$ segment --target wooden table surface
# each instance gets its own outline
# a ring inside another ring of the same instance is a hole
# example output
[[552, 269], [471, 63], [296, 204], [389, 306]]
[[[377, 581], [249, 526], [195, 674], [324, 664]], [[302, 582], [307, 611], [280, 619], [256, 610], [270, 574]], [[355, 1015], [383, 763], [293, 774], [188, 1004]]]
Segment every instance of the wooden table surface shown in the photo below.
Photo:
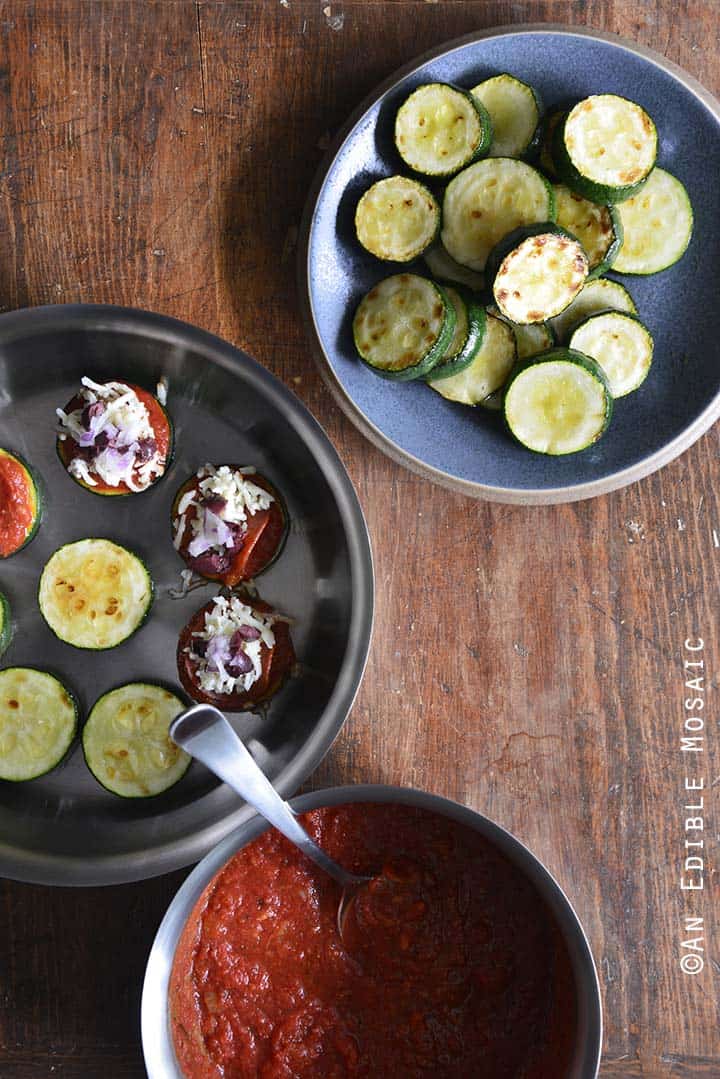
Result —
[[[280, 0], [257, 2], [170, 0], [0, 1], [0, 309], [82, 300], [134, 305], [178, 316], [244, 347], [293, 389], [330, 433], [356, 485], [372, 533], [377, 571], [377, 628], [364, 684], [345, 730], [311, 782], [317, 786], [362, 780], [414, 785], [464, 801], [508, 827], [542, 858], [570, 895], [588, 932], [600, 970], [605, 1008], [604, 1076], [719, 1076], [717, 880], [712, 843], [717, 840], [720, 760], [714, 698], [720, 654], [717, 620], [720, 556], [720, 439], [717, 427], [664, 471], [617, 494], [572, 506], [524, 509], [476, 502], [432, 486], [397, 467], [364, 440], [336, 409], [317, 373], [301, 327], [295, 284], [294, 243], [304, 198], [329, 136], [373, 86], [416, 54], [476, 28], [518, 22], [567, 22], [614, 31], [663, 52], [718, 93], [720, 32], [714, 0], [540, 0], [534, 3]], [[0, 1075], [5, 1079], [52, 1076], [121, 1079], [143, 1075], [137, 1013], [143, 969], [155, 929], [184, 872], [132, 886], [74, 891], [3, 882], [0, 906]], [[703, 816], [709, 850], [703, 891], [681, 891], [686, 817]], [[681, 753], [685, 697], [707, 696], [705, 753]], [[684, 690], [684, 659], [704, 658], [704, 694]], [[702, 971], [682, 970], [683, 939], [703, 936]], [[686, 775], [704, 780], [704, 812], [684, 811]], [[704, 918], [703, 930], [687, 931], [687, 916]], [[700, 636], [704, 650], [686, 651]]]

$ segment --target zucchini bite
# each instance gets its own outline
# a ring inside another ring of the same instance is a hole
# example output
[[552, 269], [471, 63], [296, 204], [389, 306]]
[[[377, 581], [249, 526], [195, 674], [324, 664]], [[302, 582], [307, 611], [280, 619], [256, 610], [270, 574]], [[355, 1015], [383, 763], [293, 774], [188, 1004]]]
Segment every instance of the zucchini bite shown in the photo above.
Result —
[[206, 579], [218, 581], [231, 588], [260, 574], [277, 559], [285, 543], [289, 528], [288, 516], [282, 496], [270, 481], [250, 467], [206, 464], [182, 484], [174, 498], [171, 512], [173, 541], [175, 548], [191, 570]]
[[150, 683], [129, 683], [105, 693], [94, 705], [84, 727], [82, 737], [83, 751], [88, 768], [101, 785], [114, 794], [127, 798], [153, 797], [169, 789], [183, 777], [192, 759], [173, 742], [168, 733], [169, 724], [185, 707], [184, 702], [164, 687]]
[[653, 121], [641, 106], [618, 95], [602, 94], [588, 97], [576, 104], [555, 130], [552, 151], [554, 164], [562, 181], [590, 201], [598, 203], [620, 202], [637, 192], [655, 167], [658, 145], [657, 132]]
[[604, 374], [598, 364], [591, 358], [571, 349], [556, 348], [517, 364], [509, 379], [504, 395], [504, 413], [508, 428], [517, 441], [534, 452], [552, 455], [563, 455], [581, 451], [596, 442], [606, 430], [612, 416], [613, 400]]
[[4, 593], [0, 592], [0, 656], [7, 650], [12, 638], [12, 625], [11, 612], [8, 600]]
[[569, 347], [593, 358], [602, 369], [607, 379], [612, 397], [617, 398], [625, 396], [639, 387], [648, 375], [653, 358], [653, 339], [648, 329], [635, 315], [614, 311], [607, 311], [589, 316], [575, 328], [570, 338]]
[[503, 239], [493, 250], [488, 259], [488, 279], [491, 283], [494, 300], [500, 312], [517, 325], [543, 322], [567, 308], [583, 287], [588, 273], [588, 259], [579, 241], [571, 234], [551, 222], [516, 229]]
[[485, 405], [492, 408], [494, 403], [486, 405], [487, 399], [503, 387], [516, 360], [516, 345], [514, 333], [508, 322], [489, 314], [486, 317], [486, 327], [481, 345], [470, 364], [452, 377], [440, 378], [427, 382], [431, 387], [447, 400], [466, 405]]
[[88, 538], [64, 545], [53, 554], [44, 567], [40, 580], [38, 599], [40, 610], [49, 627], [60, 640], [76, 648], [98, 650], [113, 648], [129, 638], [143, 623], [148, 616], [153, 599], [153, 583], [147, 568], [139, 557], [121, 546], [106, 539]]
[[411, 93], [399, 109], [396, 116], [394, 135], [396, 148], [404, 162], [417, 173], [437, 177], [449, 176], [487, 152], [492, 140], [492, 125], [486, 109], [466, 91], [445, 83], [430, 83], [419, 86]]
[[69, 476], [81, 486], [95, 494], [107, 496], [131, 495], [144, 491], [159, 481], [169, 467], [173, 449], [173, 427], [167, 412], [156, 396], [141, 387], [129, 383], [114, 381], [99, 383], [83, 376], [81, 389], [63, 409], [56, 409], [59, 425], [56, 447], [58, 455]]
[[42, 513], [42, 498], [38, 482], [30, 466], [20, 456], [0, 447], [0, 558], [6, 558], [16, 553], [29, 544], [36, 534], [40, 524]]
[[393, 176], [378, 181], [369, 188], [360, 199], [355, 213], [355, 227], [358, 240], [367, 251], [379, 259], [398, 262], [408, 262], [422, 254], [434, 241], [440, 229], [440, 207], [431, 192], [419, 181], [400, 176]]
[[625, 235], [624, 242], [613, 267], [617, 272], [645, 275], [659, 272], [675, 264], [687, 250], [693, 231], [693, 211], [686, 189], [680, 181], [666, 170], [656, 167], [640, 192], [617, 206]]
[[212, 704], [227, 712], [249, 711], [270, 699], [290, 674], [296, 660], [287, 620], [281, 618], [267, 603], [244, 595], [218, 596], [198, 610], [182, 631], [178, 642], [177, 659], [179, 678], [189, 696], [199, 702]]
[[508, 158], [491, 158], [478, 162], [465, 169], [450, 181], [445, 190], [443, 206], [442, 244], [453, 259], [477, 272], [483, 272], [491, 249], [509, 233], [518, 227], [555, 219], [555, 201], [552, 186], [537, 170], [523, 162]]
[[0, 779], [18, 782], [34, 779], [52, 770], [65, 756], [75, 736], [78, 720], [77, 704], [73, 695], [57, 678], [45, 671], [26, 667], [13, 667], [0, 671]]
[[619, 204], [598, 205], [591, 202], [564, 185], [559, 184], [554, 187], [558, 225], [567, 230], [580, 241], [588, 259], [588, 278], [600, 277], [612, 267], [618, 256], [623, 244], [623, 229]]
[[628, 290], [621, 283], [605, 278], [597, 278], [587, 282], [579, 294], [561, 314], [552, 319], [550, 324], [559, 342], [564, 343], [576, 325], [591, 314], [607, 310], [614, 310], [637, 314], [637, 308]]
[[491, 157], [521, 158], [531, 156], [537, 152], [541, 133], [542, 102], [538, 93], [530, 86], [508, 73], [502, 73], [485, 80], [471, 90], [472, 96], [483, 104], [490, 116], [493, 130], [493, 139], [487, 154]]
[[453, 337], [456, 319], [454, 308], [442, 286], [417, 275], [405, 273], [387, 278], [376, 285], [362, 300], [357, 309], [353, 323], [353, 332], [356, 349], [362, 361], [381, 377], [396, 380], [409, 380], [425, 376], [443, 357]]

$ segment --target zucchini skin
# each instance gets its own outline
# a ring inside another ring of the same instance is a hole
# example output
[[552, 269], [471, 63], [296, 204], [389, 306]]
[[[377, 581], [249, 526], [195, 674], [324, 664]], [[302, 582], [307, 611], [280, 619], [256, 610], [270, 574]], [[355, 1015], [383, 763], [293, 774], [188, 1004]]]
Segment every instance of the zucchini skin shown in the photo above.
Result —
[[459, 373], [470, 365], [481, 347], [484, 339], [487, 321], [485, 309], [474, 294], [469, 290], [459, 285], [452, 284], [453, 289], [459, 294], [467, 309], [468, 325], [468, 333], [465, 343], [458, 354], [446, 362], [441, 361], [425, 376], [425, 380], [429, 382], [440, 380]]
[[[363, 193], [357, 204], [354, 221], [355, 232], [359, 245], [371, 255], [381, 261], [395, 263], [399, 265], [408, 263], [419, 257], [430, 247], [435, 243], [440, 233], [442, 216], [440, 205], [435, 196], [421, 179], [394, 176], [381, 178]], [[361, 221], [366, 197], [380, 184], [387, 180], [399, 180], [413, 185], [431, 206], [435, 221], [434, 231], [423, 246], [402, 257], [380, 254], [365, 243], [361, 237]]]
[[84, 540], [98, 540], [111, 543], [122, 549], [124, 553], [129, 554], [142, 565], [147, 579], [149, 591], [148, 601], [143, 616], [129, 633], [121, 640], [111, 645], [94, 647], [75, 644], [65, 638], [52, 626], [43, 613], [40, 592], [44, 571], [51, 559], [60, 551], [82, 541], [72, 541], [62, 545], [53, 552], [43, 568], [38, 585], [38, 607], [45, 623], [56, 638], [64, 644], [81, 651], [96, 652], [111, 651], [132, 638], [145, 624], [148, 620], [155, 600], [155, 583], [145, 560], [134, 551], [103, 537], [83, 537]]
[[12, 618], [9, 602], [4, 593], [0, 591], [0, 657], [7, 649], [11, 641], [13, 633]]
[[565, 142], [565, 128], [569, 113], [557, 124], [554, 132], [551, 151], [552, 159], [559, 177], [566, 185], [590, 201], [600, 204], [606, 204], [622, 202], [641, 190], [652, 172], [652, 168], [641, 180], [633, 183], [615, 186], [599, 183], [588, 179], [579, 172], [570, 158]]
[[44, 510], [44, 493], [39, 474], [21, 455], [0, 447], [0, 456], [5, 456], [16, 462], [22, 469], [26, 475], [34, 497], [33, 518], [31, 526], [23, 542], [6, 555], [0, 555], [0, 559], [7, 559], [18, 553], [28, 546], [36, 536], [42, 521]]
[[607, 378], [598, 363], [585, 354], [567, 347], [555, 347], [531, 357], [517, 361], [505, 385], [503, 397], [503, 416], [506, 428], [510, 436], [531, 452], [545, 456], [542, 452], [529, 447], [518, 439], [507, 420], [505, 402], [513, 382], [527, 369], [542, 363], [556, 361], [575, 364], [583, 368], [595, 377], [605, 388], [605, 408], [604, 423], [591, 445], [598, 441], [608, 428], [613, 414], [613, 399]]
[[4, 668], [3, 671], [29, 670], [51, 677], [63, 688], [72, 706], [74, 714], [74, 726], [65, 752], [50, 766], [30, 776], [20, 779], [12, 779], [3, 777], [2, 782], [20, 783], [29, 782], [48, 774], [58, 767], [67, 759], [71, 752], [78, 734], [80, 711], [78, 698], [75, 692], [69, 687], [65, 681], [45, 669], [32, 665], [24, 665]]
[[570, 110], [578, 102], [572, 101], [564, 104], [553, 106], [543, 116], [541, 122], [541, 129], [539, 140], [539, 150], [537, 164], [544, 174], [553, 180], [558, 180], [558, 174], [553, 157], [552, 149], [555, 130]]
[[[288, 538], [290, 527], [290, 520], [285, 499], [278, 489], [262, 474], [258, 473], [247, 477], [274, 496], [283, 518], [283, 532], [271, 558], [252, 574], [252, 580], [264, 573], [275, 563], [282, 553]], [[174, 524], [177, 514], [177, 508], [184, 494], [195, 486], [199, 480], [195, 474], [184, 481], [175, 494], [170, 512], [171, 540], [174, 540]], [[232, 589], [250, 578], [243, 577], [230, 583], [227, 578], [229, 574], [212, 575], [199, 573], [184, 556], [182, 548], [177, 552], [192, 570], [205, 580], [221, 582]], [[230, 464], [229, 468], [236, 471], [245, 466]]]
[[[68, 477], [84, 490], [98, 497], [126, 498], [145, 494], [163, 480], [172, 465], [175, 454], [175, 429], [173, 421], [165, 405], [160, 402], [156, 395], [149, 391], [132, 383], [124, 383], [135, 391], [139, 390], [152, 397], [157, 407], [162, 413], [168, 429], [168, 447], [164, 470], [148, 487], [141, 491], [122, 490], [99, 485], [95, 487], [90, 486], [80, 478], [71, 474], [68, 469], [72, 455], [67, 453], [68, 449], [75, 444], [71, 438], [62, 439], [56, 438], [56, 454]], [[71, 402], [69, 402], [66, 411], [69, 409]]]
[[441, 330], [435, 342], [428, 351], [417, 364], [400, 370], [389, 370], [378, 367], [367, 361], [361, 352], [354, 332], [356, 351], [362, 363], [375, 374], [390, 381], [409, 381], [425, 377], [440, 361], [451, 341], [455, 327], [456, 318], [453, 306], [445, 290], [437, 282], [431, 282], [445, 307], [445, 319]]
[[607, 250], [606, 255], [600, 263], [588, 272], [588, 281], [605, 275], [613, 266], [620, 253], [624, 238], [624, 230], [619, 210], [616, 204], [611, 202], [606, 204], [611, 218], [613, 228], [614, 238]]

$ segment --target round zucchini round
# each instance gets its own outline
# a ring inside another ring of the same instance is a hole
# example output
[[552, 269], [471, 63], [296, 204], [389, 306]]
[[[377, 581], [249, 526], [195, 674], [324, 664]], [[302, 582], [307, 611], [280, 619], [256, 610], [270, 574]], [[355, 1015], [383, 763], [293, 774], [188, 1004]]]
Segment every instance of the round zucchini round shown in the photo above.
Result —
[[653, 339], [649, 331], [636, 315], [614, 311], [608, 311], [589, 316], [575, 328], [570, 339], [569, 347], [591, 357], [599, 364], [607, 379], [612, 396], [616, 399], [634, 391], [644, 382], [650, 370], [653, 356]]
[[456, 325], [453, 337], [444, 356], [425, 378], [429, 381], [451, 377], [470, 365], [482, 345], [486, 327], [486, 313], [484, 308], [471, 293], [456, 286], [445, 285], [444, 289], [454, 308], [456, 317]]
[[642, 275], [657, 273], [675, 264], [684, 254], [689, 244], [693, 229], [693, 211], [688, 194], [683, 184], [666, 170], [656, 167], [640, 192], [618, 206], [619, 215], [626, 237], [614, 265], [615, 272]]
[[471, 95], [487, 109], [492, 123], [493, 138], [487, 153], [489, 157], [521, 158], [534, 156], [538, 150], [541, 134], [542, 103], [538, 92], [528, 84], [507, 73], [501, 73], [485, 80], [471, 90]]
[[440, 230], [440, 207], [433, 194], [419, 181], [402, 176], [392, 176], [375, 182], [359, 200], [355, 216], [355, 225], [358, 241], [369, 253], [382, 260], [408, 262], [419, 256], [433, 243]]
[[580, 241], [588, 259], [588, 280], [602, 275], [612, 267], [619, 254], [623, 244], [623, 229], [619, 204], [597, 205], [561, 183], [554, 186], [557, 211], [557, 223], [568, 231]]
[[542, 322], [557, 315], [569, 305], [583, 287], [588, 274], [588, 259], [578, 239], [566, 230], [550, 221], [515, 229], [496, 245], [488, 258], [487, 273], [495, 302], [500, 312], [513, 322], [520, 325]]
[[506, 424], [516, 440], [534, 452], [551, 455], [563, 455], [578, 452], [594, 444], [606, 430], [612, 415], [613, 401], [605, 375], [597, 363], [591, 358], [571, 349], [555, 348], [525, 361], [519, 362], [511, 374], [506, 387], [503, 406]]
[[591, 314], [607, 310], [616, 310], [637, 314], [637, 308], [628, 290], [619, 282], [606, 278], [596, 278], [587, 282], [576, 298], [561, 314], [552, 319], [551, 324], [559, 343], [565, 343], [576, 325]]
[[637, 192], [655, 167], [658, 145], [657, 132], [653, 121], [640, 105], [618, 95], [602, 94], [588, 97], [576, 104], [555, 130], [552, 149], [553, 160], [562, 181], [590, 201], [598, 203], [620, 202]]
[[394, 135], [396, 148], [404, 162], [417, 173], [438, 177], [449, 176], [486, 153], [492, 141], [492, 123], [485, 107], [466, 91], [445, 83], [428, 83], [417, 87], [399, 108], [396, 117]]
[[148, 616], [153, 600], [153, 583], [147, 567], [136, 554], [107, 539], [89, 538], [64, 545], [55, 551], [44, 567], [40, 579], [38, 600], [41, 613], [50, 628], [60, 640], [76, 648], [98, 650], [116, 647], [136, 632]]
[[173, 742], [168, 733], [170, 723], [187, 705], [162, 685], [138, 682], [125, 684], [104, 694], [95, 702], [84, 727], [82, 737], [83, 751], [88, 768], [101, 785], [114, 794], [127, 798], [141, 798], [157, 796], [176, 784], [185, 774], [192, 759]]
[[446, 399], [461, 404], [473, 406], [486, 404], [488, 398], [503, 387], [516, 359], [516, 342], [512, 328], [508, 322], [489, 314], [486, 317], [486, 327], [481, 345], [470, 364], [458, 373], [451, 377], [428, 381], [428, 385]]
[[356, 348], [361, 359], [372, 371], [384, 378], [403, 381], [423, 377], [442, 359], [453, 337], [456, 318], [453, 306], [443, 288], [421, 276], [407, 273], [390, 277], [377, 284], [360, 302], [353, 321], [353, 331]]
[[33, 469], [21, 456], [6, 449], [0, 447], [0, 558], [7, 558], [19, 552], [29, 544], [37, 533], [42, 517], [42, 495], [39, 480]]
[[59, 679], [45, 671], [29, 667], [12, 667], [0, 671], [0, 779], [16, 782], [29, 781], [47, 773], [57, 766], [65, 756], [75, 736], [78, 722], [78, 707], [74, 696]]

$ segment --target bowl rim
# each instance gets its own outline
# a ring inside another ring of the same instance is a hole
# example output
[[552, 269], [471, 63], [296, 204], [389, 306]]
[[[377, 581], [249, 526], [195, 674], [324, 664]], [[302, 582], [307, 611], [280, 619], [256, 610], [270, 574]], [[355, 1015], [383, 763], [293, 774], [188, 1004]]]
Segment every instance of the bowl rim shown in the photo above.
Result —
[[[175, 347], [195, 350], [232, 374], [242, 370], [244, 376], [283, 416], [307, 446], [332, 493], [346, 538], [350, 570], [351, 612], [346, 651], [332, 693], [309, 738], [273, 782], [283, 796], [293, 793], [326, 755], [348, 717], [361, 683], [370, 651], [374, 611], [374, 567], [369, 532], [355, 488], [332, 442], [312, 414], [288, 387], [244, 351], [198, 327], [166, 315], [139, 308], [100, 304], [67, 304], [25, 308], [0, 315], [0, 348], [20, 338], [70, 330], [77, 332], [116, 331], [164, 341]], [[85, 859], [47, 851], [23, 850], [12, 845], [12, 837], [0, 837], [0, 872], [8, 878], [45, 885], [92, 886], [134, 882], [177, 870], [198, 861], [231, 831], [252, 817], [255, 811], [239, 798], [237, 809], [199, 830], [175, 839], [157, 849]]]
[[534, 34], [579, 37], [602, 42], [637, 56], [670, 75], [706, 107], [720, 124], [720, 101], [688, 72], [656, 51], [615, 33], [561, 23], [522, 23], [517, 25], [491, 27], [455, 38], [423, 53], [397, 69], [363, 99], [331, 142], [314, 176], [304, 208], [299, 233], [297, 270], [301, 311], [312, 353], [324, 381], [342, 411], [369, 441], [398, 464], [412, 472], [448, 489], [476, 498], [517, 505], [550, 505], [583, 500], [618, 490], [655, 472], [682, 454], [702, 436], [720, 416], [720, 391], [693, 421], [667, 444], [634, 464], [596, 480], [550, 488], [524, 488], [504, 487], [465, 479], [429, 464], [403, 448], [381, 430], [363, 411], [341, 383], [324, 348], [316, 319], [310, 272], [310, 246], [318, 203], [335, 160], [343, 146], [348, 142], [370, 108], [381, 102], [401, 82], [427, 63], [486, 39]]
[[[588, 939], [573, 905], [556, 879], [533, 852], [510, 832], [483, 814], [461, 803], [414, 788], [380, 784], [358, 784], [316, 790], [293, 798], [289, 803], [298, 814], [319, 807], [356, 802], [375, 802], [416, 806], [441, 814], [484, 835], [529, 877], [554, 915], [570, 956], [578, 990], [579, 1012], [578, 1023], [579, 1031], [572, 1070], [567, 1079], [595, 1079], [599, 1070], [603, 1038], [601, 990], [597, 970]], [[168, 987], [174, 955], [181, 933], [197, 902], [212, 879], [234, 854], [270, 827], [261, 817], [257, 815], [228, 836], [197, 865], [174, 896], [156, 933], [146, 967], [141, 1000], [141, 1037], [145, 1064], [149, 1079], [184, 1079], [174, 1055], [168, 1005]]]

